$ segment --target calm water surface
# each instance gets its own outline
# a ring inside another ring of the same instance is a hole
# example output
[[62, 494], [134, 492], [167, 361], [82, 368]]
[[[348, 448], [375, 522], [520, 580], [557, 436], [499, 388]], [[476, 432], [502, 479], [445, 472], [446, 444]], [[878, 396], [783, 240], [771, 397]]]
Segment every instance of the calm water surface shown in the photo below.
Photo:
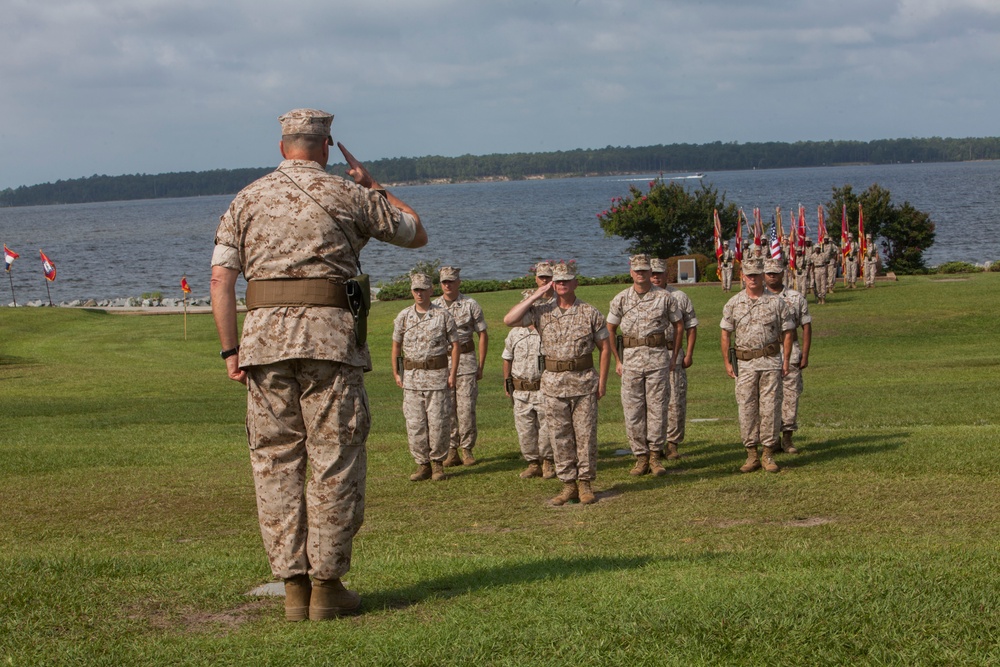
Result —
[[[627, 242], [603, 236], [596, 215], [608, 207], [612, 197], [625, 195], [631, 183], [644, 190], [653, 175], [397, 187], [393, 191], [420, 213], [431, 239], [425, 249], [405, 250], [372, 241], [362, 254], [363, 268], [378, 282], [406, 273], [419, 260], [462, 266], [463, 278], [504, 279], [522, 275], [538, 259], [576, 259], [583, 274], [593, 276], [627, 271]], [[232, 196], [0, 209], [0, 240], [20, 254], [11, 275], [18, 303], [47, 298], [37, 250], [43, 249], [57, 266], [58, 277], [50, 286], [53, 302], [137, 296], [152, 291], [180, 298], [179, 278], [186, 273], [195, 297], [208, 297], [209, 265], [215, 228]], [[924, 254], [929, 265], [958, 260], [980, 263], [1000, 259], [999, 225], [994, 222], [1000, 202], [1000, 162], [976, 162], [719, 172], [707, 172], [704, 180], [748, 213], [758, 205], [768, 218], [776, 205], [786, 211], [804, 205], [810, 227], [815, 228], [816, 208], [831, 198], [832, 188], [851, 183], [857, 193], [876, 183], [890, 190], [895, 204], [907, 202], [930, 215], [938, 230], [935, 244]], [[0, 303], [10, 303], [10, 281], [2, 279]], [[832, 229], [839, 230], [839, 220], [827, 221]], [[698, 181], [685, 180], [693, 189]]]

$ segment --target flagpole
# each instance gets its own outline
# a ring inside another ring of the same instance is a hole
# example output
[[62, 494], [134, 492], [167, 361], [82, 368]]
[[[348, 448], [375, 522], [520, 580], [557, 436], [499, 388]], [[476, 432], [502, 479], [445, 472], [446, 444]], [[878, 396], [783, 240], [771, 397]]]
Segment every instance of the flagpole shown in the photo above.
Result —
[[7, 272], [10, 281], [10, 285], [12, 294], [12, 298], [14, 307], [16, 307], [17, 306], [16, 301], [16, 297], [14, 291], [12, 280], [12, 276], [9, 267]]
[[51, 301], [51, 296], [48, 279], [46, 279], [46, 286], [49, 304], [50, 307], [53, 306], [52, 299]]
[[184, 314], [184, 340], [187, 341], [187, 311], [186, 296], [185, 292], [182, 298], [183, 302]]

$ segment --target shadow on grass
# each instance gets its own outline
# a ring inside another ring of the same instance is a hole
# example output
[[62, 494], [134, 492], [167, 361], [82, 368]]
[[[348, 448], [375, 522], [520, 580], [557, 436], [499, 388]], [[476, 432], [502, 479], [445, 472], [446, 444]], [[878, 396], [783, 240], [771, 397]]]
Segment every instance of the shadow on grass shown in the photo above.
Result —
[[[682, 458], [678, 461], [663, 461], [669, 473], [660, 478], [649, 475], [614, 484], [610, 490], [619, 491], [638, 491], [659, 489], [666, 485], [691, 482], [696, 480], [741, 475], [739, 468], [745, 460], [744, 450], [740, 442], [699, 445], [696, 441], [681, 447]], [[794, 469], [809, 465], [820, 464], [861, 456], [871, 456], [895, 450], [902, 446], [910, 435], [909, 431], [892, 433], [866, 434], [820, 441], [796, 440], [795, 444], [799, 451], [798, 455], [779, 453], [776, 459], [782, 468]], [[615, 465], [631, 465], [632, 457], [621, 457], [607, 451], [602, 458], [608, 467]]]
[[655, 559], [647, 557], [616, 558], [612, 557], [587, 557], [583, 558], [556, 558], [487, 568], [424, 580], [407, 587], [385, 591], [365, 594], [364, 611], [388, 609], [403, 609], [420, 603], [430, 598], [449, 598], [493, 587], [562, 579], [596, 573], [642, 568]]

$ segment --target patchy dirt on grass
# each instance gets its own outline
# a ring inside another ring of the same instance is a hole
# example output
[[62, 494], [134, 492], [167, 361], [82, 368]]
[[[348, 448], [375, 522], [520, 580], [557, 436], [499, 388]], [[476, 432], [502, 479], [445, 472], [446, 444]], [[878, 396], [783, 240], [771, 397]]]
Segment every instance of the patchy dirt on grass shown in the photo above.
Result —
[[783, 521], [768, 521], [749, 518], [739, 519], [712, 520], [708, 519], [698, 519], [693, 522], [703, 524], [710, 524], [720, 528], [729, 528], [746, 525], [775, 525], [792, 528], [813, 527], [833, 523], [835, 520], [829, 517], [809, 517], [805, 518], [799, 518]]
[[245, 602], [233, 608], [216, 612], [209, 612], [185, 608], [174, 611], [162, 608], [153, 609], [149, 608], [135, 610], [129, 614], [129, 619], [146, 620], [153, 629], [182, 633], [195, 633], [224, 635], [248, 622], [254, 621], [264, 616], [284, 611], [275, 612], [276, 604], [272, 598]]

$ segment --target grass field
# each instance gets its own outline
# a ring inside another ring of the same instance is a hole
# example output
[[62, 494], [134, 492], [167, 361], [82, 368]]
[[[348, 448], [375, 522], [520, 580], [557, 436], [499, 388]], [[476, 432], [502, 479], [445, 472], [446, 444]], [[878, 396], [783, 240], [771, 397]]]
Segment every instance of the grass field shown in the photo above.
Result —
[[[348, 583], [364, 596], [364, 615], [323, 623], [286, 624], [280, 599], [245, 595], [271, 578], [259, 536], [244, 431], [245, 391], [225, 376], [210, 315], [189, 316], [186, 342], [181, 315], [129, 316], [65, 309], [0, 308], [0, 658], [4, 664], [295, 665], [981, 665], [1000, 664], [1000, 419], [996, 304], [1000, 273], [952, 277], [907, 277], [871, 290], [837, 291], [823, 308], [812, 303], [814, 341], [802, 404], [797, 456], [781, 455], [782, 473], [743, 475], [733, 387], [721, 365], [718, 322], [726, 296], [710, 285], [688, 288], [701, 323], [690, 385], [685, 457], [663, 478], [629, 478], [617, 378], [601, 403], [596, 506], [549, 507], [559, 482], [517, 478], [523, 466], [499, 375], [504, 313], [520, 295], [514, 292], [477, 295], [491, 326], [490, 359], [480, 393], [478, 467], [458, 470], [445, 482], [412, 484], [399, 391], [389, 371], [390, 323], [405, 302], [376, 304], [369, 328], [376, 370], [366, 377], [373, 414], [366, 523], [358, 537]], [[604, 310], [621, 286], [581, 288], [580, 297]]]

